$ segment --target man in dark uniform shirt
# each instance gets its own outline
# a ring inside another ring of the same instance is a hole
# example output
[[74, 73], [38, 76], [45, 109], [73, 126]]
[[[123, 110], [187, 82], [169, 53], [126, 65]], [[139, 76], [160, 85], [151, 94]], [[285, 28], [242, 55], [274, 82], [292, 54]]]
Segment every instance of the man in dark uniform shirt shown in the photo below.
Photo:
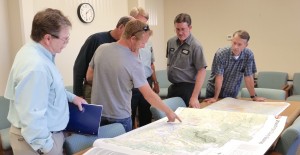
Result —
[[115, 42], [120, 39], [120, 37], [122, 34], [124, 30], [126, 23], [132, 19], [134, 18], [129, 16], [125, 16], [120, 18], [117, 24], [115, 29], [110, 31], [96, 33], [88, 37], [87, 39], [81, 48], [79, 53], [75, 61], [75, 63], [73, 69], [73, 88], [74, 94], [75, 94], [86, 99], [87, 102], [90, 103], [91, 88], [91, 84], [87, 83], [85, 79], [86, 74], [89, 63], [93, 56], [96, 50], [101, 44]]

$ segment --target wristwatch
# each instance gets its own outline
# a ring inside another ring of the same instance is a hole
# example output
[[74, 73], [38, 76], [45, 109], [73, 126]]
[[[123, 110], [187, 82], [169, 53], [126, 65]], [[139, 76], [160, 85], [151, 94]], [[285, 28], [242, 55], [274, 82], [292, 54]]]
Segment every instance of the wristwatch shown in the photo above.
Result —
[[256, 97], [258, 95], [255, 94], [254, 96], [250, 96], [251, 99], [252, 97], [252, 99]]
[[44, 153], [40, 150], [42, 149], [38, 149], [37, 152], [39, 155], [43, 155]]

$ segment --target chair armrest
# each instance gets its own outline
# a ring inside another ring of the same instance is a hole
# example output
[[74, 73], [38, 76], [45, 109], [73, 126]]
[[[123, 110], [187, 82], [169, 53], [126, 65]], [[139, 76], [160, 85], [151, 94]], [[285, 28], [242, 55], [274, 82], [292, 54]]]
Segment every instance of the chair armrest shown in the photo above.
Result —
[[1, 155], [3, 151], [4, 153], [4, 147], [3, 149], [2, 144], [1, 133], [0, 136], [0, 153]]
[[283, 86], [282, 89], [283, 90], [288, 91], [292, 89], [293, 87], [293, 85], [291, 85], [287, 84]]
[[[254, 80], [254, 88], [257, 88], [257, 82], [258, 81]], [[246, 85], [245, 84], [245, 86], [246, 86]]]
[[299, 136], [300, 136], [300, 116], [298, 116], [298, 118], [294, 121], [292, 125], [290, 126], [284, 131], [283, 132], [281, 135], [282, 136], [288, 136], [290, 140], [294, 140], [295, 139]]
[[299, 138], [300, 134], [300, 115], [293, 123], [292, 125], [283, 131], [280, 137], [280, 140], [278, 144], [280, 145], [280, 148], [283, 148], [284, 152], [288, 152], [286, 151], [290, 148], [297, 138]]
[[283, 90], [286, 92], [286, 98], [292, 94], [291, 92], [293, 87], [293, 85], [291, 85], [287, 84], [283, 86], [282, 89]]
[[293, 95], [294, 91], [293, 93], [294, 87], [294, 85], [292, 83], [290, 90], [291, 88], [290, 93], [290, 95]]

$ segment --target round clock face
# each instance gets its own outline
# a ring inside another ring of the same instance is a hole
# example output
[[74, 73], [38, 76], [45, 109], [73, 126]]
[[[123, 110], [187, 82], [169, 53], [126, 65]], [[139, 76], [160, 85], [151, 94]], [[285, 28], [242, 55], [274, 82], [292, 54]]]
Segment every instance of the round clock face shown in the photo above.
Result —
[[88, 3], [83, 3], [79, 5], [77, 11], [78, 16], [81, 21], [85, 23], [91, 23], [94, 19], [95, 15], [93, 7]]

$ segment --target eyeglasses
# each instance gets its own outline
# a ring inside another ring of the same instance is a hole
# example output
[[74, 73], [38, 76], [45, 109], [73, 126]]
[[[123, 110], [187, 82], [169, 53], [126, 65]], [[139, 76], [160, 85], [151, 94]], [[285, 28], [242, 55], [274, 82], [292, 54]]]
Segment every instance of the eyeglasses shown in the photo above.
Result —
[[144, 26], [142, 30], [139, 30], [131, 34], [133, 35], [130, 36], [135, 36], [135, 34], [139, 33], [137, 32], [145, 31], [145, 32], [150, 30], [149, 25], [145, 25], [147, 26]]
[[50, 34], [51, 36], [57, 39], [59, 39], [63, 41], [65, 42], [63, 43], [67, 43], [69, 40], [70, 39], [69, 36], [65, 38], [60, 38], [59, 36], [52, 34]]

